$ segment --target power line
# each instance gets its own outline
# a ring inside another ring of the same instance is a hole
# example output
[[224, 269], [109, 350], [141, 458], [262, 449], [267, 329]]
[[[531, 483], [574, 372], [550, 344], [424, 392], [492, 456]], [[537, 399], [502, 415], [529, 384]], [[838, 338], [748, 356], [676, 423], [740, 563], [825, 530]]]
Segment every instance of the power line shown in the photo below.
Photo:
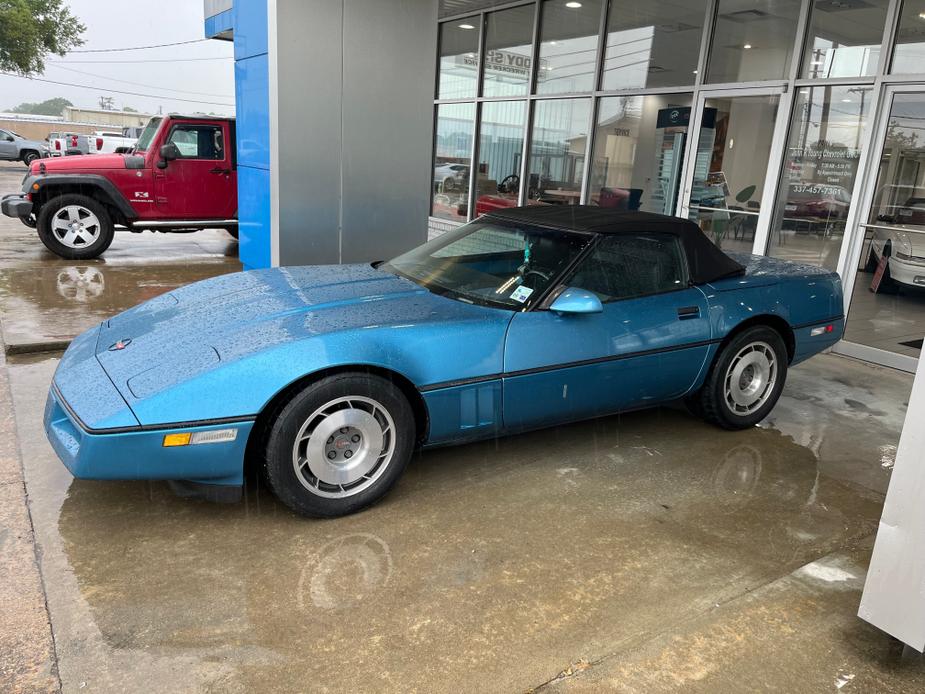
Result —
[[75, 84], [71, 83], [32, 77], [27, 77], [18, 74], [6, 72], [0, 72], [0, 75], [64, 86], [68, 87], [83, 88], [99, 92], [99, 91], [150, 98], [168, 99], [173, 101], [198, 104], [203, 104], [216, 105], [228, 107], [234, 107], [234, 104], [201, 100], [186, 99], [167, 95], [161, 95], [115, 90], [89, 85]]
[[217, 57], [185, 58], [159, 59], [118, 60], [106, 59], [108, 60], [89, 60], [47, 61], [47, 63], [60, 64], [76, 64], [83, 63], [87, 64], [91, 63], [98, 64], [129, 63], [163, 63], [186, 62], [204, 61], [227, 60], [232, 60], [234, 56], [221, 56]]
[[158, 48], [197, 43], [211, 40], [212, 39], [201, 38], [199, 39], [170, 43], [131, 47], [117, 48], [89, 49], [79, 49], [68, 51], [68, 53], [97, 53], [118, 52], [153, 49]]
[[66, 67], [62, 65], [56, 65], [55, 68], [64, 70], [74, 73], [126, 84], [134, 86], [156, 89], [168, 92], [225, 98], [230, 98], [230, 95], [222, 94], [209, 93], [176, 89], [154, 85], [123, 80], [104, 75], [84, 71]]

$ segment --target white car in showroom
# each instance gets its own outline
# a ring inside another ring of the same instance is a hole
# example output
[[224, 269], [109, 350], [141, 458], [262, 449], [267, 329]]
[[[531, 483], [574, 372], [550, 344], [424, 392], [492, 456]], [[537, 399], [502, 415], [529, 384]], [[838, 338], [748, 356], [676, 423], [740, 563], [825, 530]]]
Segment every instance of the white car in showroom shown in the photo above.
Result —
[[908, 186], [888, 186], [886, 190], [879, 191], [880, 206], [874, 222], [867, 226], [872, 235], [866, 269], [870, 272], [875, 272], [882, 258], [888, 257], [889, 278], [900, 284], [915, 287], [925, 287], [925, 189]]

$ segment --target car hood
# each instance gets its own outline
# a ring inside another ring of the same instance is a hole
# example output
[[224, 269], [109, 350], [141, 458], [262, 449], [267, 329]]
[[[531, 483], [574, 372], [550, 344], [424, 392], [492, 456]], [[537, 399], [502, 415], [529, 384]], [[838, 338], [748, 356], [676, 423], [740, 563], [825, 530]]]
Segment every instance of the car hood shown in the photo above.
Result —
[[[484, 319], [486, 309], [437, 296], [409, 281], [366, 265], [285, 268], [235, 273], [195, 283], [156, 298], [112, 318], [101, 326], [96, 345], [97, 358], [116, 387], [129, 402], [147, 397], [207, 371], [286, 344], [336, 333], [362, 332], [372, 338], [370, 328], [385, 330], [437, 322]], [[338, 355], [328, 357], [333, 364]]]
[[42, 165], [47, 174], [59, 173], [68, 173], [76, 171], [125, 169], [125, 157], [121, 154], [91, 154], [93, 155], [70, 156], [40, 159], [32, 163], [30, 173], [34, 175], [40, 175]]

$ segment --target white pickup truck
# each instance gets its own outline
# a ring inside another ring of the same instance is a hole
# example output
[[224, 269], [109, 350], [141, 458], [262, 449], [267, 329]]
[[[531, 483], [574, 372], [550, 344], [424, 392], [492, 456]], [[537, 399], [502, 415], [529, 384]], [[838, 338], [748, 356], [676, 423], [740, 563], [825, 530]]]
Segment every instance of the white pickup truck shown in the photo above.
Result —
[[119, 131], [96, 131], [88, 135], [73, 133], [62, 133], [54, 132], [49, 134], [48, 141], [49, 154], [54, 157], [67, 155], [123, 153], [132, 149], [137, 141], [140, 128], [126, 127]]
[[51, 132], [47, 138], [49, 154], [52, 157], [57, 157], [69, 155], [89, 154], [89, 147], [88, 136], [83, 134], [67, 132]]
[[133, 137], [129, 131], [136, 130], [133, 128], [123, 128], [122, 132], [110, 131], [96, 131], [88, 136], [90, 154], [103, 154], [121, 152], [126, 152], [132, 148], [137, 141], [137, 134]]

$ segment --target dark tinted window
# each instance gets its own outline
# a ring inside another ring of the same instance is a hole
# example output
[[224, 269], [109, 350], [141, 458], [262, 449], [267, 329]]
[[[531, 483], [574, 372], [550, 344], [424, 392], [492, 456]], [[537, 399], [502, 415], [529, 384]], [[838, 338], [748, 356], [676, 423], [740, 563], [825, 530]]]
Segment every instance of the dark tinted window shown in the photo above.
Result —
[[667, 234], [641, 234], [637, 235], [614, 235], [603, 238], [588, 258], [581, 264], [569, 285], [595, 292], [603, 302], [671, 291], [687, 286], [687, 271], [682, 250], [675, 236]]

